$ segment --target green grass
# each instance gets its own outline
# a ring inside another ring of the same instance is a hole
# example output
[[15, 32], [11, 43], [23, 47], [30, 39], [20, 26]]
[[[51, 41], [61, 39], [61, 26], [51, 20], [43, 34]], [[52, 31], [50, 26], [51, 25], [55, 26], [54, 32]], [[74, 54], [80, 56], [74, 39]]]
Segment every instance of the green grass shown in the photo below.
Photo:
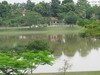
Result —
[[[95, 72], [91, 71], [93, 72], [67, 72], [65, 75], [100, 75], [100, 71], [93, 71]], [[63, 75], [65, 74], [63, 73], [42, 73], [38, 74], [30, 74], [33, 75]]]
[[73, 34], [71, 33], [77, 34], [81, 29], [81, 28], [77, 26], [71, 27], [67, 26], [63, 25], [65, 26], [51, 26], [43, 28], [33, 28], [31, 29], [26, 27], [22, 28], [19, 28], [15, 27], [17, 28], [13, 27], [15, 28], [11, 27], [5, 28], [0, 28], [0, 35], [14, 35], [27, 34]]

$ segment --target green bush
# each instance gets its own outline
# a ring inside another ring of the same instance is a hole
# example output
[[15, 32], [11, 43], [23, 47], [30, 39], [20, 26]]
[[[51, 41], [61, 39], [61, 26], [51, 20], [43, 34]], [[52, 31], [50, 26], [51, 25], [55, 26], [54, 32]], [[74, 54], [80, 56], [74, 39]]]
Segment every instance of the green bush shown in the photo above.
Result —
[[92, 22], [89, 20], [80, 19], [77, 21], [77, 25], [84, 27]]
[[67, 13], [65, 17], [65, 24], [76, 24], [76, 23], [78, 19], [77, 15], [72, 11], [71, 11]]
[[85, 29], [81, 32], [81, 36], [84, 36], [82, 35], [89, 37], [89, 36], [94, 37], [100, 37], [100, 21], [90, 21], [90, 23], [89, 21], [87, 25], [85, 25]]
[[37, 51], [44, 50], [49, 50], [49, 46], [47, 42], [45, 41], [40, 40], [36, 40], [34, 41], [29, 43], [26, 47], [28, 50], [33, 50]]

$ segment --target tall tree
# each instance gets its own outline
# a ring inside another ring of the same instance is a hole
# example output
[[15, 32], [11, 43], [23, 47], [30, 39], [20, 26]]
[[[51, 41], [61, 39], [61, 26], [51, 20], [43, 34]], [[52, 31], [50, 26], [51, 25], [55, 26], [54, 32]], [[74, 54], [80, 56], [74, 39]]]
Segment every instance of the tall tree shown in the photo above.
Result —
[[63, 12], [66, 12], [64, 13], [71, 11], [75, 11], [75, 4], [71, 3], [67, 3], [63, 5], [62, 6]]
[[26, 8], [27, 10], [31, 10], [32, 11], [35, 5], [32, 1], [31, 3], [31, 0], [28, 0], [26, 4]]
[[92, 17], [92, 20], [95, 16], [92, 15], [95, 14], [95, 10], [96, 11], [93, 7], [89, 7], [86, 11], [86, 17], [87, 19], [91, 19]]
[[3, 18], [7, 17], [10, 12], [10, 6], [7, 1], [2, 1], [2, 3], [0, 3], [0, 17], [4, 17]]
[[84, 9], [88, 8], [89, 6], [89, 4], [87, 0], [78, 0], [77, 5], [78, 6]]
[[24, 16], [20, 19], [23, 20], [25, 25], [27, 25], [31, 27], [32, 25], [36, 25], [39, 24], [40, 21], [42, 16], [38, 13], [33, 11], [29, 11], [31, 12], [26, 13], [26, 16]]
[[73, 0], [63, 0], [62, 3], [63, 4], [70, 3], [74, 3]]
[[61, 12], [60, 11], [60, 1], [58, 0], [52, 0], [51, 3], [51, 8], [52, 14], [51, 14], [53, 17], [57, 17], [57, 13]]
[[49, 3], [45, 3], [44, 1], [42, 2], [41, 2], [35, 5], [34, 10], [39, 13], [43, 16], [50, 16], [51, 11], [50, 7], [51, 8]]
[[80, 16], [82, 18], [86, 18], [86, 12], [87, 8], [91, 7], [90, 6], [87, 0], [78, 0], [77, 5], [76, 9], [77, 7], [77, 12]]
[[95, 14], [94, 18], [95, 17], [100, 20], [100, 6], [94, 6]]
[[67, 13], [65, 17], [65, 23], [68, 24], [73, 24], [71, 25], [76, 24], [78, 18], [77, 14], [72, 11], [71, 11]]

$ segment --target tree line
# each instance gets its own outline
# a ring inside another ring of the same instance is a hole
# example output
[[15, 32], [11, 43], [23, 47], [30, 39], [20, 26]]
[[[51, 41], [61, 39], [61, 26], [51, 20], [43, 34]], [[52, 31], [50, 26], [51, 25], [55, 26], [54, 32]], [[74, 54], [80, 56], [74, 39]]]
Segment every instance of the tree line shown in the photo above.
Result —
[[78, 2], [76, 3], [73, 2], [73, 0], [63, 0], [62, 2], [59, 0], [51, 0], [51, 2], [47, 3], [43, 1], [39, 3], [36, 4], [30, 0], [26, 0], [28, 1], [25, 3], [17, 3], [11, 4], [6, 1], [2, 1], [0, 4], [0, 26], [6, 27], [11, 26], [16, 26], [14, 27], [21, 26], [29, 26], [33, 25], [48, 24], [49, 26], [51, 18], [52, 17], [56, 17], [58, 19], [58, 23], [63, 22], [65, 24], [76, 24], [79, 19], [100, 20], [100, 7], [98, 6], [91, 6], [88, 2], [87, 0], [78, 0]]

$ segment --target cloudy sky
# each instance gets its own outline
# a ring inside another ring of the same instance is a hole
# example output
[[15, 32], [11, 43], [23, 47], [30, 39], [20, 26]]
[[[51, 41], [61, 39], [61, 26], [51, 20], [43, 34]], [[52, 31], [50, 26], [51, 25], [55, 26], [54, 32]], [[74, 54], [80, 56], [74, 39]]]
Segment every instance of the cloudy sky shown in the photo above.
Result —
[[[26, 0], [5, 0], [6, 1], [8, 1], [10, 3], [22, 3], [28, 1]], [[30, 0], [33, 2], [37, 3], [41, 1], [50, 2], [52, 0]], [[5, 1], [3, 0], [0, 0], [0, 2]], [[76, 2], [78, 0], [73, 0]], [[100, 1], [100, 0], [96, 0], [96, 1]], [[63, 0], [59, 0], [61, 1]], [[89, 0], [89, 1], [90, 1], [91, 0]]]
[[[20, 3], [28, 1], [26, 0], [5, 0], [6, 1], [8, 1], [10, 3]], [[52, 0], [30, 0], [33, 2], [37, 3], [41, 1], [50, 2]], [[3, 0], [0, 0], [0, 2], [5, 1]], [[78, 0], [73, 0], [76, 1]], [[61, 1], [63, 0], [59, 0]]]

